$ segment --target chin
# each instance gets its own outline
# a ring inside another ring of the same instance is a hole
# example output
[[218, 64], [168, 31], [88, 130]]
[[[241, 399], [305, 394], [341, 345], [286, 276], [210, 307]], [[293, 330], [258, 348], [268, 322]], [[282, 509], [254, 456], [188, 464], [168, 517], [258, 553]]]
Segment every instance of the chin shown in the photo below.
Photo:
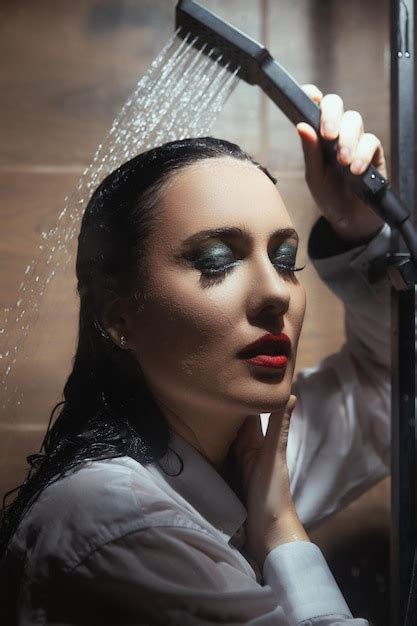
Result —
[[281, 410], [285, 407], [289, 399], [290, 395], [290, 390], [285, 396], [278, 397], [280, 398], [275, 397], [274, 399], [261, 401], [254, 403], [254, 408], [253, 413], [259, 414], [262, 413], [270, 413]]
[[255, 414], [262, 413], [270, 413], [282, 409], [286, 405], [291, 394], [291, 382], [290, 378], [288, 381], [282, 381], [280, 385], [272, 386], [262, 386], [256, 385], [256, 389], [250, 390], [248, 388], [245, 397], [240, 400], [244, 404], [246, 412]]

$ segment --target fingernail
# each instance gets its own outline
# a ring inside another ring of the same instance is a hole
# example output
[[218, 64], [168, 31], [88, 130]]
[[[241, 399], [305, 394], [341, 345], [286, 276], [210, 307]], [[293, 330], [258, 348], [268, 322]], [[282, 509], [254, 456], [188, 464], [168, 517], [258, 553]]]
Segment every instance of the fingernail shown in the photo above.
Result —
[[351, 169], [352, 173], [358, 174], [362, 173], [362, 171], [364, 167], [364, 163], [361, 159], [357, 159], [355, 160], [354, 160], [351, 166]]

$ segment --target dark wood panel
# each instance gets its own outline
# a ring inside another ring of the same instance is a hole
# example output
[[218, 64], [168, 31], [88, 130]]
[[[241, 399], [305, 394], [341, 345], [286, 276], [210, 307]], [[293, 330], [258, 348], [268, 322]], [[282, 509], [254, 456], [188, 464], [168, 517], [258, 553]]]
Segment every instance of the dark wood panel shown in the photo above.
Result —
[[37, 163], [70, 164], [80, 162], [88, 162], [98, 142], [102, 140], [114, 117], [145, 70], [173, 32], [174, 1], [170, 0], [134, 0], [106, 1], [78, 0], [68, 3], [43, 0], [39, 2], [9, 3], [3, 9], [4, 18], [0, 24], [0, 34], [3, 68], [0, 80], [2, 96], [0, 130], [2, 138], [1, 163]]
[[[31, 445], [19, 461], [21, 431], [28, 429], [28, 437], [31, 443], [38, 424], [46, 426], [52, 406], [61, 399], [63, 386], [69, 371], [76, 342], [78, 307], [73, 269], [68, 273], [52, 281], [42, 301], [38, 322], [32, 318], [30, 331], [26, 341], [22, 344], [22, 334], [11, 326], [7, 326], [8, 336], [2, 337], [0, 354], [4, 352], [5, 339], [11, 349], [18, 344], [18, 359], [11, 375], [11, 382], [18, 385], [22, 393], [21, 404], [0, 412], [0, 429], [4, 428], [0, 441], [1, 484], [0, 489], [11, 488], [10, 482], [14, 480], [17, 466], [24, 467], [24, 458], [32, 450]], [[13, 307], [18, 297], [18, 287], [24, 276], [25, 269], [32, 260], [40, 257], [38, 247], [41, 242], [40, 234], [53, 226], [63, 205], [64, 196], [72, 191], [80, 172], [75, 170], [67, 173], [40, 173], [36, 170], [16, 171], [12, 168], [7, 172], [0, 170], [0, 210], [2, 218], [2, 237], [0, 243], [0, 307]], [[46, 269], [44, 264], [38, 264], [37, 269], [41, 276], [45, 275]], [[25, 301], [27, 313], [32, 314]], [[9, 458], [14, 459], [10, 466]]]
[[17, 170], [11, 167], [9, 171], [0, 168], [0, 211], [2, 222], [2, 237], [0, 243], [0, 306], [11, 306], [16, 300], [18, 287], [22, 279], [26, 267], [39, 253], [38, 247], [41, 242], [41, 233], [48, 230], [54, 225], [63, 206], [65, 196], [71, 193], [81, 172], [78, 168], [71, 171], [55, 171], [54, 169], [44, 172], [35, 169]]
[[27, 467], [26, 456], [39, 452], [48, 421], [46, 419], [45, 428], [39, 428], [35, 427], [22, 429], [11, 429], [5, 425], [0, 425], [0, 436], [4, 442], [2, 454], [0, 458], [1, 492], [1, 498], [7, 492], [20, 485], [26, 476], [28, 465]]
[[[268, 47], [275, 58], [301, 83], [316, 83], [324, 93], [339, 93], [344, 100], [346, 109], [358, 109], [363, 116], [366, 130], [379, 135], [389, 153], [389, 6], [387, 0], [352, 0], [348, 2], [305, 0], [267, 3]], [[298, 139], [291, 125], [274, 105], [269, 103], [267, 109], [269, 117], [269, 162], [278, 169], [302, 168], [302, 154]]]
[[350, 608], [354, 616], [368, 619], [370, 624], [377, 626], [390, 626], [389, 603], [389, 593], [390, 575], [389, 570], [390, 504], [390, 482], [388, 478], [378, 484], [340, 513], [327, 521], [322, 527], [311, 534], [311, 539], [320, 546]]
[[[50, 0], [44, 0], [38, 3], [8, 4], [4, 11], [5, 18], [0, 26], [0, 37], [4, 71], [0, 79], [0, 88], [3, 94], [0, 127], [2, 142], [0, 164], [32, 164], [42, 162], [57, 164], [88, 163], [96, 146], [103, 138], [120, 108], [153, 58], [157, 55], [173, 32], [175, 2], [171, 0], [130, 0], [94, 2], [90, 0], [79, 0], [69, 3], [57, 3]], [[259, 92], [242, 87], [244, 93], [238, 100], [238, 106], [226, 114], [216, 131], [220, 135], [230, 132], [230, 127], [237, 128], [241, 138], [245, 137], [244, 127], [251, 138], [246, 144], [248, 149], [256, 151], [259, 140], [257, 129], [259, 122]], [[209, 1], [208, 6], [258, 38], [260, 21], [258, 3], [235, 1], [226, 3]], [[242, 124], [234, 117], [237, 110], [240, 120], [244, 110], [248, 112]]]

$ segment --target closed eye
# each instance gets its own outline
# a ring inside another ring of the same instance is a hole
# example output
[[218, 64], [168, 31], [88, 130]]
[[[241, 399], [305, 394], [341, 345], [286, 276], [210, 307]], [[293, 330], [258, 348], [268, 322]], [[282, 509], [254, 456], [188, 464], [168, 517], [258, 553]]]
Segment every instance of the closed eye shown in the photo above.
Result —
[[305, 266], [296, 267], [297, 246], [289, 242], [283, 242], [276, 248], [270, 256], [271, 261], [274, 266], [280, 273], [287, 274], [291, 274], [294, 272], [301, 271]]
[[[249, 253], [249, 251], [245, 252], [242, 249], [238, 251], [237, 247], [230, 242], [218, 240], [217, 241], [207, 242], [190, 252], [185, 257], [185, 261], [195, 269], [200, 272], [200, 281], [203, 287], [207, 287], [219, 283], [237, 266], [241, 264]], [[294, 272], [301, 271], [305, 266], [296, 267], [297, 243], [293, 240], [290, 241], [286, 240], [279, 243], [269, 254], [271, 262], [278, 272], [285, 276], [291, 276]]]
[[204, 274], [215, 274], [223, 271], [234, 264], [237, 260], [235, 255], [230, 246], [223, 242], [216, 242], [197, 253], [193, 259], [193, 264], [195, 268], [199, 270]]

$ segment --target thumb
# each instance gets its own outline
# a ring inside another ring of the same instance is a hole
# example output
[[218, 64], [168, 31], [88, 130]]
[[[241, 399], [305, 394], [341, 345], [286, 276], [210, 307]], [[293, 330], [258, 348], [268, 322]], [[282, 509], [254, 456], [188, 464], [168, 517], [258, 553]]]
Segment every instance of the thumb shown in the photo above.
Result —
[[299, 136], [301, 140], [305, 163], [307, 181], [321, 180], [324, 176], [325, 164], [319, 139], [315, 131], [308, 123], [300, 122], [296, 127]]

